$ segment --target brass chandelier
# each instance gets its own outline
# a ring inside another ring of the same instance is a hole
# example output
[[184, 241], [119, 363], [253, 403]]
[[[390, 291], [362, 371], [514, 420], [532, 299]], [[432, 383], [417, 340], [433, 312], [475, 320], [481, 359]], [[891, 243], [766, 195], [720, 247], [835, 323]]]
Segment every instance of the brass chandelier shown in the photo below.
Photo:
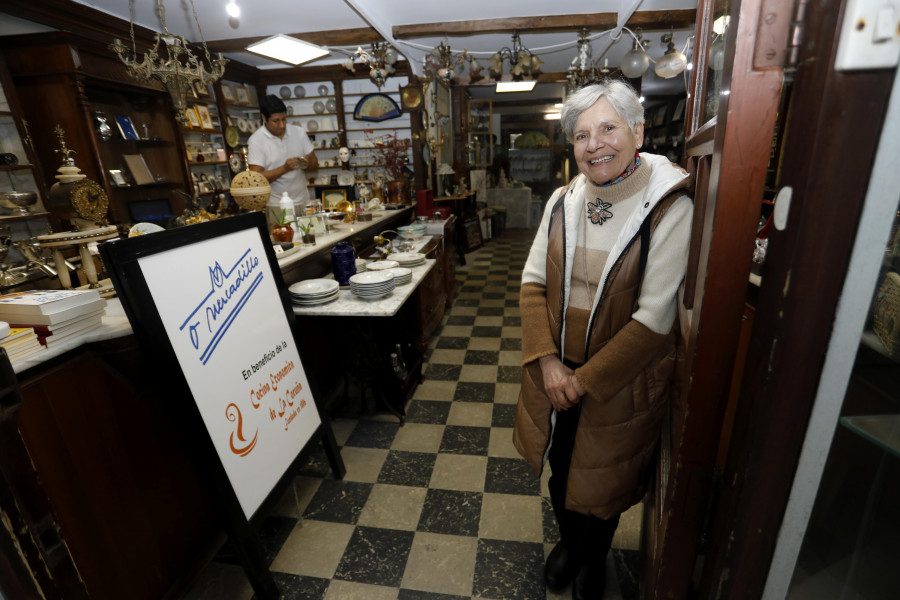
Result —
[[397, 62], [398, 58], [397, 52], [389, 44], [376, 42], [371, 45], [371, 52], [367, 52], [360, 47], [343, 63], [343, 66], [351, 72], [355, 70], [354, 58], [359, 58], [362, 62], [370, 67], [369, 77], [379, 90], [384, 85], [386, 78], [395, 72], [394, 64]]
[[173, 34], [167, 30], [163, 0], [157, 0], [157, 10], [163, 31], [155, 34], [154, 42], [149, 51], [139, 58], [136, 49], [134, 29], [134, 0], [129, 0], [131, 49], [116, 38], [109, 47], [125, 65], [129, 74], [136, 79], [147, 81], [157, 80], [165, 86], [171, 97], [176, 110], [176, 118], [184, 124], [187, 120], [185, 114], [185, 100], [196, 81], [207, 87], [223, 76], [228, 59], [223, 58], [220, 52], [217, 60], [212, 59], [203, 37], [193, 0], [190, 0], [194, 18], [197, 25], [209, 70], [204, 63], [191, 52], [188, 41], [182, 36]]

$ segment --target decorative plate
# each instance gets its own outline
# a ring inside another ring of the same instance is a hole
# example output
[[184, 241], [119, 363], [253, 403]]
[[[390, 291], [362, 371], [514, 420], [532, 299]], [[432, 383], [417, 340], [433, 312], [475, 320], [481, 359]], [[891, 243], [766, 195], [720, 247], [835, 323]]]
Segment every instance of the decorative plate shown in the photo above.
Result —
[[128, 234], [129, 238], [135, 237], [161, 231], [164, 231], [164, 228], [156, 224], [145, 222], [140, 222], [131, 227]]
[[325, 104], [320, 101], [316, 101], [313, 106], [314, 112], [318, 114], [323, 114], [325, 111]]
[[229, 147], [233, 148], [237, 146], [239, 142], [239, 132], [237, 128], [233, 126], [228, 126], [225, 130], [225, 141]]
[[390, 96], [380, 93], [373, 93], [362, 97], [357, 104], [354, 110], [354, 119], [359, 120], [377, 122], [398, 117], [402, 114], [400, 108]]
[[319, 130], [319, 126], [318, 122], [314, 119], [309, 119], [307, 123], [307, 130], [311, 132], [315, 132]]
[[294, 109], [293, 111], [293, 106], [287, 106], [286, 109], [286, 114], [289, 115], [293, 115]]
[[355, 185], [355, 175], [350, 171], [342, 171], [338, 176], [338, 184], [344, 186]]
[[336, 102], [334, 99], [328, 99], [326, 102], [326, 108], [328, 111], [333, 113], [336, 112], [337, 107]]
[[237, 121], [237, 126], [240, 131], [245, 133], [249, 131], [249, 125], [247, 120], [238, 116]]
[[233, 173], [237, 173], [241, 170], [242, 166], [242, 160], [238, 152], [234, 152], [229, 159], [229, 164], [230, 168]]
[[411, 84], [400, 88], [400, 94], [402, 107], [406, 110], [410, 111], [420, 109], [424, 99], [421, 85]]
[[295, 86], [293, 91], [295, 96], [298, 98], [302, 98], [306, 96], [306, 92], [305, 88], [301, 85], [296, 85], [298, 86]]
[[286, 99], [291, 97], [291, 89], [287, 86], [282, 86], [279, 91], [281, 98]]
[[328, 91], [328, 87], [324, 84], [322, 84], [318, 86], [317, 91], [320, 96], [324, 96], [328, 95], [329, 89]]

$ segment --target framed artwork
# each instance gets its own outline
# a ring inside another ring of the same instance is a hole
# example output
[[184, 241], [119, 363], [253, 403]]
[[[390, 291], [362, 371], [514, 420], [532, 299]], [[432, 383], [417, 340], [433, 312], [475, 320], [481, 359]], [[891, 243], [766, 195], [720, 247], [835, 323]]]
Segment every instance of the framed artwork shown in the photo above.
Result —
[[229, 103], [235, 103], [236, 100], [234, 91], [229, 83], [222, 83], [221, 85], [222, 95], [224, 100]]
[[662, 126], [665, 122], [666, 112], [667, 106], [659, 107], [654, 114], [653, 126]]
[[682, 117], [684, 108], [686, 100], [685, 98], [681, 98], [676, 105], [673, 111], [672, 117], [672, 121], [679, 121]]
[[354, 110], [354, 119], [359, 120], [377, 122], [399, 117], [401, 114], [401, 109], [391, 97], [382, 93], [373, 93], [363, 96], [359, 101]]
[[140, 139], [129, 116], [125, 115], [116, 115], [115, 119], [120, 132], [124, 139], [131, 140], [136, 140]]
[[244, 105], [250, 105], [251, 103], [248, 89], [242, 85], [235, 85], [235, 92], [236, 98], [238, 103]]
[[126, 186], [128, 185], [123, 172], [118, 169], [110, 169], [109, 174], [111, 179], [115, 184], [117, 186]]
[[321, 190], [321, 195], [323, 207], [325, 209], [334, 209], [342, 202], [347, 200], [347, 190], [342, 188], [327, 188]]
[[196, 94], [198, 98], [210, 97], [210, 94], [208, 86], [200, 81], [195, 81], [193, 86]]
[[200, 128], [201, 126], [198, 114], [193, 107], [186, 107], [185, 112], [186, 116], [191, 126], [195, 128]]
[[209, 111], [208, 106], [204, 104], [199, 104], [195, 106], [200, 123], [200, 126], [204, 129], [213, 129], [214, 127], [211, 119], [211, 115]]
[[149, 169], [142, 154], [126, 155], [122, 155], [129, 169], [136, 184], [143, 185], [155, 183], [155, 179]]

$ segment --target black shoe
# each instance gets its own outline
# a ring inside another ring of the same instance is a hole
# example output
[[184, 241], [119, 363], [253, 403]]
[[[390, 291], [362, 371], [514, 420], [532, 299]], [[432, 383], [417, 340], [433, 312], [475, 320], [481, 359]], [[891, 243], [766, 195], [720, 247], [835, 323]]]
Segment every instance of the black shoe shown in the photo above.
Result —
[[545, 567], [545, 579], [546, 587], [552, 591], [557, 592], [562, 590], [572, 581], [578, 566], [576, 562], [562, 542], [558, 542], [548, 556]]
[[606, 575], [604, 562], [598, 565], [594, 564], [593, 567], [586, 566], [582, 566], [575, 577], [572, 589], [572, 600], [601, 600], [604, 594]]

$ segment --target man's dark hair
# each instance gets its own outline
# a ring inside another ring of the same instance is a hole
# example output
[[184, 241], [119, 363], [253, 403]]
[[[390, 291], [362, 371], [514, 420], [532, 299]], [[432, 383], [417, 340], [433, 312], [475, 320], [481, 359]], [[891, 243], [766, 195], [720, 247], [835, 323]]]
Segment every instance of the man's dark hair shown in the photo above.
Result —
[[286, 107], [282, 100], [278, 97], [270, 94], [264, 97], [260, 102], [260, 110], [267, 120], [271, 117], [272, 114], [281, 113], [286, 113], [287, 111]]

